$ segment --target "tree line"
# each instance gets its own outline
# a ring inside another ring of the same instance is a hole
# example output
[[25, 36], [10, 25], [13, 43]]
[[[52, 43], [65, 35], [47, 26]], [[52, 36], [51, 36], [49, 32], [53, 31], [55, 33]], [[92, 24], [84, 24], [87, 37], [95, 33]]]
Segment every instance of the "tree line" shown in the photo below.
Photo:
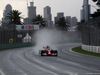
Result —
[[[24, 23], [20, 20], [24, 18], [20, 15], [23, 14], [19, 11], [17, 10], [13, 10], [8, 13], [8, 16], [5, 17], [8, 19], [9, 19], [8, 26], [12, 27], [10, 26], [12, 25], [23, 25]], [[64, 30], [68, 31], [69, 27], [67, 24], [67, 21], [66, 23], [65, 17], [60, 18], [57, 22], [56, 21], [57, 27], [56, 28], [60, 30]], [[47, 27], [46, 22], [42, 16], [40, 15], [36, 15], [36, 19], [35, 17], [32, 21], [33, 24], [39, 24], [41, 28]]]

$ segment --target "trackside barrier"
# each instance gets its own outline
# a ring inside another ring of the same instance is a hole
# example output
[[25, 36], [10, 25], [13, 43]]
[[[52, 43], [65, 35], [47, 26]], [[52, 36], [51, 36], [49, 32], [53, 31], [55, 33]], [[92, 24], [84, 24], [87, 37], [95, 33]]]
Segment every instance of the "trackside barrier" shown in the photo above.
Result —
[[34, 46], [36, 44], [34, 43], [14, 43], [12, 44], [0, 44], [0, 50], [9, 49], [16, 48], [25, 47]]
[[81, 44], [83, 45], [81, 46], [83, 50], [84, 50], [96, 53], [100, 53], [100, 46], [93, 46]]

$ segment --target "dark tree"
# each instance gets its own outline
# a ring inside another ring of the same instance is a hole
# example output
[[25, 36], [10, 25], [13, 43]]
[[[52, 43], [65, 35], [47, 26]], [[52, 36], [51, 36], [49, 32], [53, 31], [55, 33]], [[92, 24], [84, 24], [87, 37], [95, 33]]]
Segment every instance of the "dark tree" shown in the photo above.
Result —
[[58, 29], [63, 30], [64, 30], [68, 31], [69, 27], [67, 24], [66, 20], [65, 22], [65, 17], [60, 18], [57, 22], [58, 26]]
[[92, 14], [91, 15], [92, 18], [95, 18], [100, 16], [100, 9], [97, 10], [97, 11]]
[[2, 23], [0, 20], [0, 25], [1, 27]]
[[93, 0], [95, 2], [98, 0]]
[[41, 15], [37, 15], [35, 19], [32, 20], [33, 24], [40, 24], [42, 26], [40, 27], [45, 27], [46, 25], [44, 20]]
[[95, 4], [99, 6], [100, 4], [100, 0], [91, 0], [98, 3]]
[[21, 14], [22, 13], [17, 10], [13, 10], [8, 13], [8, 16], [5, 17], [9, 19], [9, 24], [22, 24], [21, 19], [23, 17], [20, 16]]
[[[100, 15], [100, 9], [96, 9], [98, 10], [92, 14], [91, 15], [92, 18], [99, 17]], [[91, 0], [98, 3], [95, 4], [99, 7], [100, 7], [100, 0]]]

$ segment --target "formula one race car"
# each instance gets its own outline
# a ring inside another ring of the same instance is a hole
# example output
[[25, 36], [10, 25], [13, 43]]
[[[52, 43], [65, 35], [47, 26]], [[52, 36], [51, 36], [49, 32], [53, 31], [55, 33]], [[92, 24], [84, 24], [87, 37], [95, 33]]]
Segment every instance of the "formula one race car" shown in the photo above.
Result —
[[38, 51], [40, 52], [41, 56], [58, 56], [58, 51], [56, 50], [50, 49], [50, 47], [49, 46], [45, 47], [42, 47], [45, 49], [43, 50]]

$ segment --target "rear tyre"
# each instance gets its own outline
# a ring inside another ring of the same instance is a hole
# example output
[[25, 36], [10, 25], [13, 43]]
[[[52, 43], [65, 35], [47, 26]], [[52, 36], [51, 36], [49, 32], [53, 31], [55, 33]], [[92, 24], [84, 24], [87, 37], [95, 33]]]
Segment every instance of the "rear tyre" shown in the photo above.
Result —
[[54, 56], [58, 56], [58, 53], [56, 49], [55, 53], [57, 54]]
[[41, 56], [45, 56], [43, 54], [43, 51], [41, 51]]

